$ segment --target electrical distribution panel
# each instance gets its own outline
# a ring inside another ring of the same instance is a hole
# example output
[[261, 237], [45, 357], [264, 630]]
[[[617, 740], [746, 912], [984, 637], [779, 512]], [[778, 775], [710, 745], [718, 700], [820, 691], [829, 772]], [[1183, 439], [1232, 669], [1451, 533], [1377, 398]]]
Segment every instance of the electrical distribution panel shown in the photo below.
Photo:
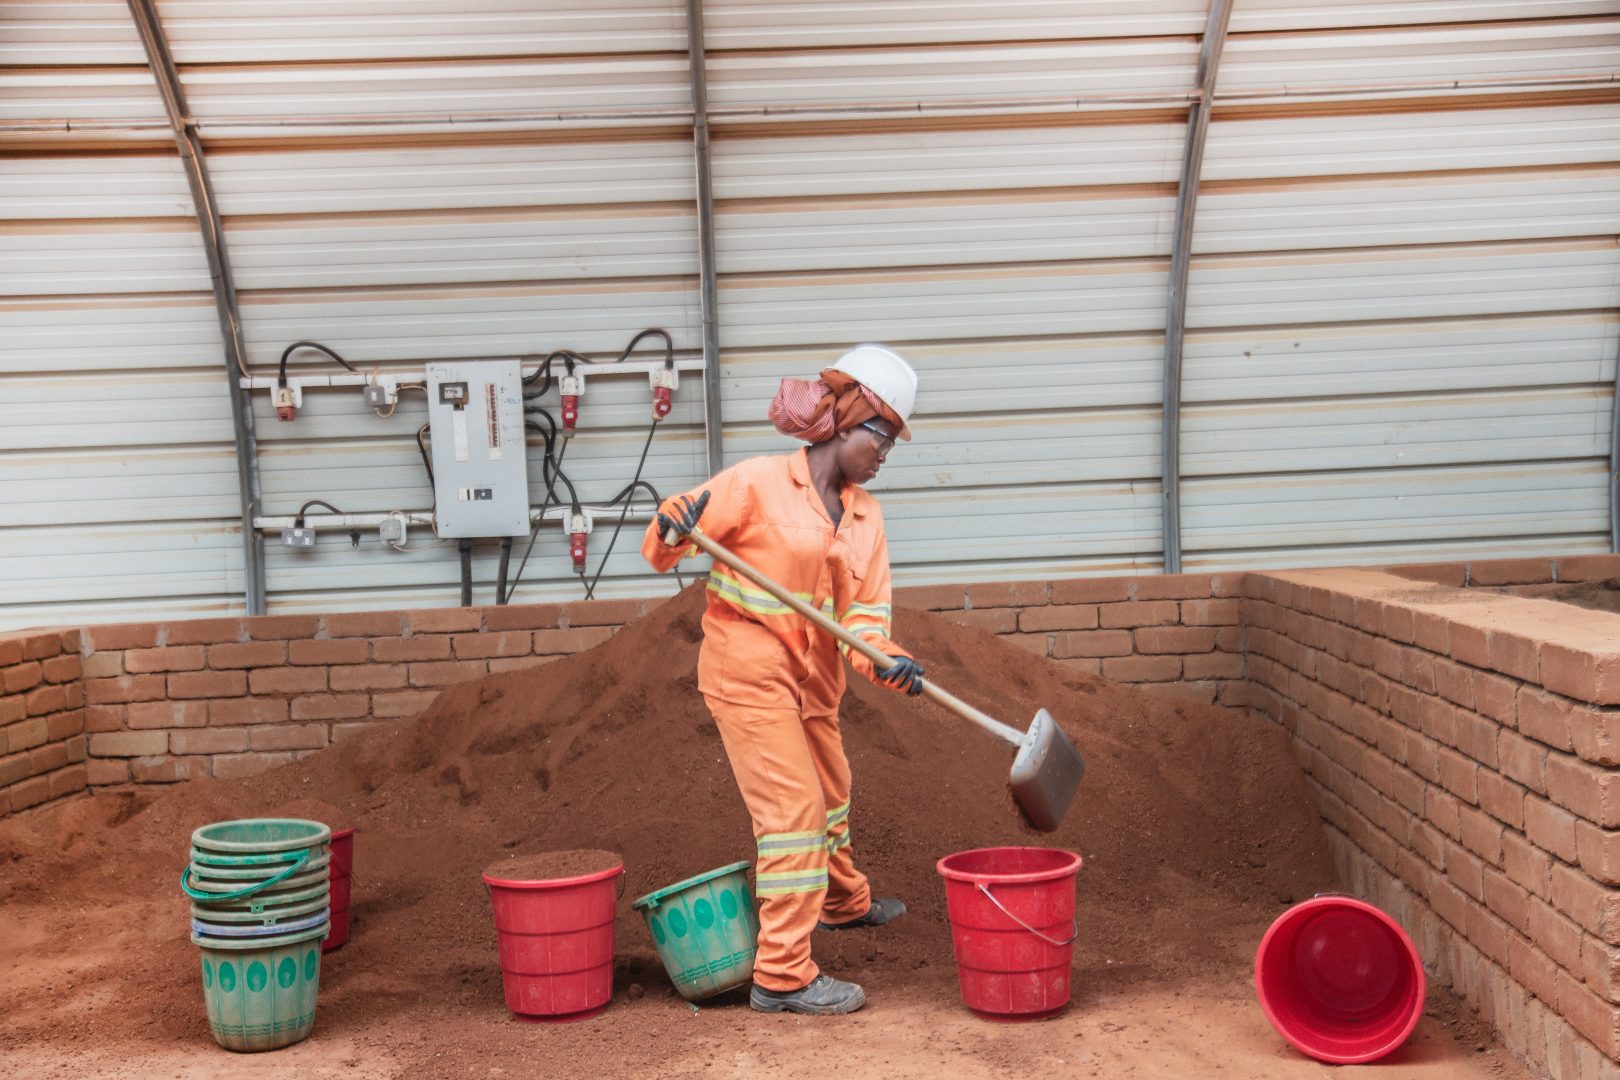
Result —
[[435, 533], [441, 538], [527, 536], [530, 531], [530, 512], [520, 363], [515, 360], [428, 364], [426, 368], [432, 459], [435, 491]]

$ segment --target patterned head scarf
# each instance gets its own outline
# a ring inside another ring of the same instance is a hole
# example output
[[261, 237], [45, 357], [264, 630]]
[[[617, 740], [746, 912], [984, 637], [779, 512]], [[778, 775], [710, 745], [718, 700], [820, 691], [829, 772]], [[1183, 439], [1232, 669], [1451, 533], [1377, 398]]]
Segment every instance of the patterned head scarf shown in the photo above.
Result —
[[814, 444], [823, 442], [844, 431], [876, 418], [890, 422], [897, 432], [904, 426], [895, 413], [874, 394], [850, 376], [840, 371], [828, 369], [816, 380], [784, 378], [777, 394], [768, 408], [768, 417], [782, 434]]

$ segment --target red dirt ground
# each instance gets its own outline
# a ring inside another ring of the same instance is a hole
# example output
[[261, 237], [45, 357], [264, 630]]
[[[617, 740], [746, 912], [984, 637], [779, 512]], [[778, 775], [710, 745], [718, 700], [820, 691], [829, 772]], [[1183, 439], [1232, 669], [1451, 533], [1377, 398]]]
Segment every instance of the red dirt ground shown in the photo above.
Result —
[[[1050, 836], [1030, 832], [1012, 812], [1004, 783], [1012, 752], [932, 705], [865, 684], [853, 685], [842, 716], [856, 780], [851, 822], [856, 856], [881, 894], [903, 896], [911, 914], [882, 930], [817, 935], [815, 956], [830, 973], [865, 983], [870, 1005], [850, 1018], [753, 1015], [739, 993], [694, 1009], [673, 993], [630, 897], [752, 854], [748, 822], [694, 679], [702, 590], [694, 587], [589, 652], [543, 667], [450, 688], [421, 716], [253, 778], [84, 797], [0, 824], [0, 907], [8, 927], [0, 941], [0, 1068], [9, 1077], [405, 1077], [876, 1076], [1319, 1077], [1330, 1071], [1293, 1051], [1268, 1027], [1249, 986], [1253, 951], [1268, 922], [1290, 903], [1337, 884], [1307, 790], [1281, 730], [1238, 711], [1179, 702], [1069, 671], [992, 637], [921, 612], [901, 611], [896, 632], [952, 692], [1020, 727], [1043, 705], [1053, 711], [1087, 759], [1089, 769], [1065, 826]], [[211, 1042], [178, 879], [193, 827], [242, 816], [295, 816], [357, 826], [351, 943], [325, 959], [316, 1032], [307, 1042], [272, 1054], [233, 1056]], [[1072, 1007], [1059, 1019], [1028, 1025], [987, 1024], [960, 1008], [937, 858], [954, 851], [1003, 843], [1055, 845], [1083, 853]], [[618, 924], [614, 1005], [595, 1020], [559, 1026], [518, 1022], [505, 1011], [482, 869], [501, 858], [588, 848], [622, 854], [628, 878]], [[1445, 992], [1431, 991], [1428, 1013], [1410, 1043], [1376, 1067], [1379, 1077], [1524, 1077], [1473, 1014]]]

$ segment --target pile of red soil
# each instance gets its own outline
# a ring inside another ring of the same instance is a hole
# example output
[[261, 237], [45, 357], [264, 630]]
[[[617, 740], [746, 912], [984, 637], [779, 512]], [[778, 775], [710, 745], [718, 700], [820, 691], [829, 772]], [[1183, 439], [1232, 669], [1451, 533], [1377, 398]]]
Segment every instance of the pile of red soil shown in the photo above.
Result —
[[[0, 949], [0, 959], [34, 968], [0, 981], [10, 1013], [0, 1047], [68, 1038], [208, 1043], [193, 949], [185, 941], [186, 904], [176, 884], [191, 829], [214, 820], [287, 815], [357, 826], [352, 940], [323, 973], [322, 1020], [354, 1033], [389, 1031], [388, 1053], [407, 1059], [416, 1074], [471, 1075], [469, 1056], [510, 1066], [535, 1050], [518, 1025], [468, 1043], [452, 1061], [441, 1042], [399, 1033], [422, 1018], [502, 1009], [493, 927], [480, 871], [502, 857], [597, 848], [623, 856], [628, 886], [617, 929], [619, 999], [672, 995], [631, 897], [753, 854], [749, 822], [694, 679], [703, 593], [696, 585], [595, 649], [546, 666], [449, 688], [423, 715], [256, 777], [80, 800], [0, 825], [0, 905], [32, 916], [34, 930]], [[900, 611], [895, 634], [926, 661], [930, 677], [992, 715], [1023, 728], [1039, 707], [1050, 708], [1085, 757], [1089, 768], [1064, 828], [1052, 835], [1031, 833], [1012, 810], [1005, 785], [1013, 751], [931, 704], [856, 680], [844, 702], [843, 727], [855, 778], [851, 819], [855, 856], [880, 894], [904, 897], [911, 915], [876, 935], [817, 935], [816, 956], [829, 971], [881, 988], [877, 996], [955, 997], [948, 922], [935, 860], [957, 850], [1005, 843], [1059, 846], [1082, 852], [1076, 967], [1130, 980], [1168, 980], [1239, 961], [1255, 925], [1335, 879], [1306, 787], [1281, 730], [1241, 712], [1168, 699], [1071, 671], [990, 636], [917, 611]], [[542, 1062], [564, 1068], [571, 1054], [626, 1053], [691, 1015], [674, 997], [624, 1029], [623, 1010], [549, 1040]], [[70, 982], [73, 1008], [55, 1003]]]

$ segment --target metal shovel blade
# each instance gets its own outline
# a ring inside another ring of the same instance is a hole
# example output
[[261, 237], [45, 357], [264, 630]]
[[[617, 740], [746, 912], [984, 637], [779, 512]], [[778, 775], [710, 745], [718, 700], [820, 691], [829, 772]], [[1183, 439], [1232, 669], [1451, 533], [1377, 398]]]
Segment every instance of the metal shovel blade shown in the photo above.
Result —
[[1078, 751], [1047, 710], [1041, 709], [1037, 713], [1021, 743], [1013, 764], [1009, 782], [1013, 797], [1033, 827], [1045, 833], [1057, 830], [1072, 802], [1085, 769], [1085, 764]]

